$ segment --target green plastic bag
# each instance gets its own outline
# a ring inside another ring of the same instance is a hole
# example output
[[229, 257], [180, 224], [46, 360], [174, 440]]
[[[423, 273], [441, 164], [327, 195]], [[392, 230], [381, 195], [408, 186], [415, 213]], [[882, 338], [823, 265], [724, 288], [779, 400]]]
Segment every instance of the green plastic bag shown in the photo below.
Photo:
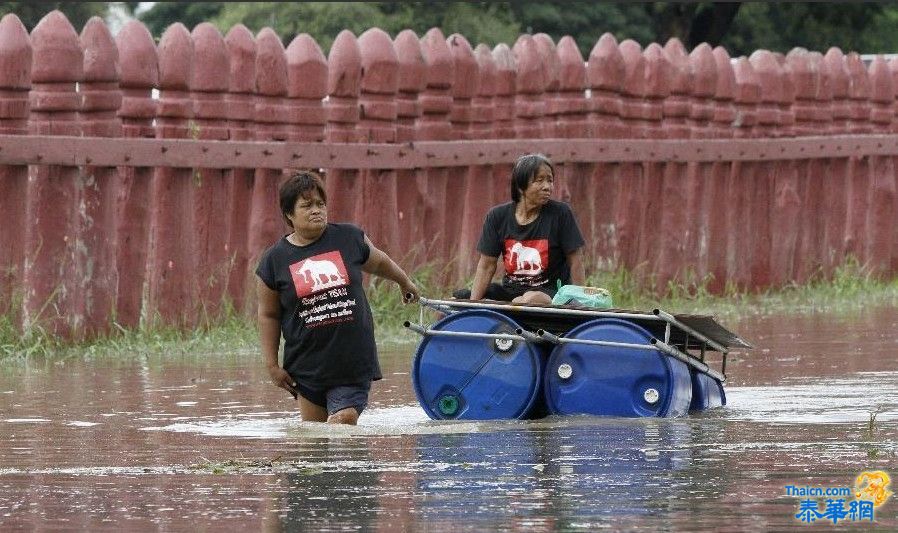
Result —
[[569, 304], [602, 309], [610, 308], [613, 306], [611, 293], [606, 289], [598, 287], [592, 287], [573, 285], [564, 285], [559, 287], [558, 291], [552, 300], [552, 305], [562, 305]]

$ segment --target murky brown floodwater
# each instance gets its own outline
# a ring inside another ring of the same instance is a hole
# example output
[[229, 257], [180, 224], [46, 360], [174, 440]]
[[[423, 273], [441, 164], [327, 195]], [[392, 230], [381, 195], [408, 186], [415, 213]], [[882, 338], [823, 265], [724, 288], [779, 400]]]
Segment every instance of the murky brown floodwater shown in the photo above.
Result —
[[[385, 379], [375, 385], [371, 405], [355, 429], [298, 422], [289, 397], [271, 386], [255, 354], [216, 354], [148, 359], [124, 353], [120, 361], [67, 361], [38, 368], [0, 367], [0, 530], [261, 530], [518, 530], [537, 531], [606, 529], [760, 531], [799, 527], [854, 529], [872, 525], [844, 518], [836, 525], [823, 517], [810, 527], [795, 519], [801, 498], [786, 495], [785, 486], [850, 487], [861, 470], [885, 470], [898, 480], [898, 310], [880, 309], [848, 317], [822, 315], [753, 317], [725, 324], [755, 343], [758, 349], [730, 356], [727, 408], [674, 420], [577, 417], [524, 422], [432, 422], [417, 405], [408, 375], [413, 348], [381, 354]], [[878, 530], [898, 529], [898, 495], [874, 510]], [[877, 413], [874, 432], [867, 431], [871, 411]]]

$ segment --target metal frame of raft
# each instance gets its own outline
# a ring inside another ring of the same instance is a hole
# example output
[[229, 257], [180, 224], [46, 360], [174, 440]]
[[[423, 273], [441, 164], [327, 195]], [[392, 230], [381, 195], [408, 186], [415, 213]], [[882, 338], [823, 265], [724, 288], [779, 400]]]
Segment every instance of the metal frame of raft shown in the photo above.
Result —
[[[722, 383], [726, 381], [726, 368], [728, 347], [711, 339], [706, 335], [685, 324], [675, 316], [656, 308], [650, 314], [628, 311], [605, 311], [555, 306], [531, 306], [478, 301], [446, 300], [420, 298], [419, 325], [406, 321], [403, 326], [423, 336], [438, 336], [494, 339], [527, 342], [545, 342], [553, 344], [578, 344], [660, 351], [709, 376]], [[461, 332], [436, 330], [424, 325], [424, 306], [450, 315], [460, 309], [487, 309], [497, 311], [551, 315], [558, 315], [563, 317], [614, 318], [659, 322], [664, 323], [664, 340], [652, 337], [649, 344], [638, 344], [559, 337], [543, 329], [538, 329], [534, 332], [519, 327], [513, 334]], [[704, 361], [706, 352], [709, 348], [722, 354], [722, 361], [720, 373], [709, 367]], [[671, 343], [672, 327], [685, 334], [684, 349], [679, 349]], [[699, 342], [696, 347], [702, 352], [700, 358], [688, 353], [690, 336]], [[750, 344], [735, 336], [738, 345], [750, 348]]]

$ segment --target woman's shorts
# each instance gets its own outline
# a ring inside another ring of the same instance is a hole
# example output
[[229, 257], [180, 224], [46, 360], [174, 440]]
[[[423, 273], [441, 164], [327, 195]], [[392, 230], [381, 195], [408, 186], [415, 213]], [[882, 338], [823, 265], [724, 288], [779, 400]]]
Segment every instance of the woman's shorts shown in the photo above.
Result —
[[346, 408], [354, 407], [360, 415], [367, 405], [371, 382], [338, 386], [323, 390], [308, 388], [297, 381], [296, 389], [304, 398], [314, 404], [327, 409], [328, 414], [332, 415]]

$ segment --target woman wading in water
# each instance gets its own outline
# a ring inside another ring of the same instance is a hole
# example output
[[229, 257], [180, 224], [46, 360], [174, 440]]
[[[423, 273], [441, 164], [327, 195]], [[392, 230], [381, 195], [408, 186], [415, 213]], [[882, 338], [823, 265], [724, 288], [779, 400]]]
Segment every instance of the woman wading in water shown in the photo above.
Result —
[[[280, 239], [263, 254], [256, 272], [258, 279], [258, 312], [261, 348], [267, 368], [273, 383], [291, 393], [296, 399], [303, 420], [333, 423], [354, 424], [367, 404], [371, 383], [382, 378], [375, 344], [372, 315], [362, 284], [362, 272], [391, 280], [398, 284], [406, 304], [418, 299], [418, 289], [405, 272], [386, 254], [375, 247], [361, 229], [351, 224], [328, 223], [326, 196], [320, 177], [312, 172], [300, 172], [289, 178], [280, 188], [280, 209], [292, 232]], [[283, 367], [278, 364], [278, 351], [281, 335], [285, 339]]]

